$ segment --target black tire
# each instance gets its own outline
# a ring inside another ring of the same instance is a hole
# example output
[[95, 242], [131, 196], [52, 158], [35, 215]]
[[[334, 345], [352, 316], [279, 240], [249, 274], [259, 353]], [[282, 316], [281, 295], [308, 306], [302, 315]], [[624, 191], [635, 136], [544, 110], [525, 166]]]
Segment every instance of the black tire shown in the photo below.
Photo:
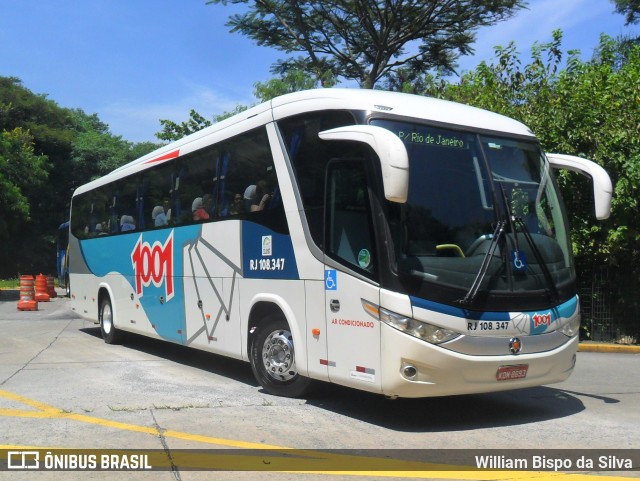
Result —
[[71, 292], [69, 276], [67, 273], [65, 276], [65, 293], [66, 297], [70, 298], [71, 296]]
[[112, 304], [109, 296], [107, 295], [102, 298], [99, 309], [99, 319], [102, 337], [107, 344], [118, 344], [122, 339], [122, 332], [115, 328]]
[[250, 362], [254, 376], [261, 386], [269, 393], [275, 395], [294, 398], [303, 396], [309, 390], [312, 380], [299, 374], [295, 364], [295, 353], [292, 336], [286, 321], [279, 317], [270, 317], [261, 322], [253, 334], [250, 352]]

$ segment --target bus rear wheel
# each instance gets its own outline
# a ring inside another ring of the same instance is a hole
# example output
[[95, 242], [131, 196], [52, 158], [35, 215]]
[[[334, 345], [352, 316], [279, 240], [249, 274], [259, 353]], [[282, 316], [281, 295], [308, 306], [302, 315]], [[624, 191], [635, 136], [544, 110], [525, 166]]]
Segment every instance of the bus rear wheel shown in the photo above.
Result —
[[295, 362], [295, 352], [292, 335], [287, 322], [279, 317], [265, 319], [255, 330], [250, 352], [251, 367], [255, 377], [263, 388], [271, 394], [286, 397], [300, 397], [307, 392], [312, 381], [298, 373]]
[[120, 342], [122, 338], [122, 333], [115, 328], [112, 304], [109, 296], [105, 295], [101, 301], [99, 309], [99, 319], [102, 337], [107, 344], [116, 344]]

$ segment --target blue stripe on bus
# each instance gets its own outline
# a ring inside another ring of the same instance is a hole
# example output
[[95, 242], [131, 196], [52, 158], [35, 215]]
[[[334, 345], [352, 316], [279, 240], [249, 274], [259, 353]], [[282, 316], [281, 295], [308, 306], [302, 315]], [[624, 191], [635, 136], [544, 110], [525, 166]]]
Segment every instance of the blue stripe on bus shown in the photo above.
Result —
[[[507, 312], [483, 311], [475, 311], [456, 307], [412, 296], [410, 296], [411, 303], [413, 307], [419, 308], [456, 317], [473, 320], [485, 320], [508, 321], [511, 319], [511, 313]], [[575, 295], [573, 298], [554, 308], [540, 311], [526, 311], [522, 313], [532, 316], [536, 314], [551, 314], [551, 323], [561, 318], [568, 318], [574, 315], [577, 308], [578, 299]]]
[[[168, 229], [151, 230], [120, 235], [105, 236], [80, 241], [80, 246], [88, 268], [97, 278], [103, 278], [109, 274], [117, 273], [123, 276], [131, 286], [132, 292], [137, 292], [141, 279], [135, 275], [135, 262], [132, 256], [139, 242], [145, 247], [147, 255], [144, 261], [145, 268], [149, 269], [150, 263], [149, 254], [154, 245], [161, 251], [173, 235], [172, 249], [173, 253], [172, 274], [172, 293], [167, 292], [166, 266], [159, 257], [153, 267], [163, 272], [155, 272], [160, 285], [152, 282], [142, 286], [142, 291], [137, 293], [140, 305], [153, 325], [158, 335], [165, 339], [184, 344], [185, 321], [184, 266], [184, 249], [200, 240], [206, 244], [207, 240], [202, 238], [202, 224], [197, 224]], [[290, 236], [278, 234], [260, 225], [244, 220], [241, 224], [241, 265], [236, 267], [244, 278], [285, 279], [300, 279]]]
[[443, 304], [412, 296], [410, 296], [412, 306], [423, 309], [466, 319], [477, 320], [487, 320], [508, 321], [510, 320], [510, 316], [509, 312], [474, 311]]
[[[172, 283], [173, 293], [172, 298], [168, 301], [165, 271], [165, 266], [162, 266], [162, 272], [155, 273], [162, 276], [162, 282], [157, 286], [153, 283], [143, 287], [142, 295], [139, 294], [140, 305], [154, 326], [158, 335], [165, 339], [180, 343], [184, 342], [183, 337], [178, 331], [184, 332], [185, 316], [185, 309], [183, 281], [183, 247], [187, 244], [195, 242], [201, 235], [201, 225], [192, 225], [171, 229], [150, 230], [122, 235], [116, 235], [79, 241], [89, 269], [97, 277], [102, 278], [111, 273], [121, 274], [131, 286], [133, 292], [137, 291], [137, 282], [132, 255], [139, 240], [150, 246], [165, 244], [171, 235], [173, 235], [173, 244]], [[160, 302], [161, 297], [166, 301]]]
[[558, 306], [552, 309], [552, 315], [554, 320], [560, 318], [569, 318], [575, 314], [578, 307], [578, 297], [574, 296], [573, 298]]

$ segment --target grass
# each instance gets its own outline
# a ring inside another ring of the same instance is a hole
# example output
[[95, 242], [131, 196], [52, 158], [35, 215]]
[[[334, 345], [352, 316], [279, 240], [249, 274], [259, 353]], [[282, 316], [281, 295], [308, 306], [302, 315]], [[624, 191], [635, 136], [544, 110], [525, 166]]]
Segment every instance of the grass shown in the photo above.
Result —
[[15, 289], [19, 288], [20, 284], [20, 280], [18, 279], [8, 279], [4, 280], [0, 279], [0, 289]]
[[[14, 279], [0, 279], [0, 289], [19, 289], [20, 285], [20, 281], [19, 277]], [[58, 279], [54, 277], [54, 284], [57, 288], [59, 284]]]

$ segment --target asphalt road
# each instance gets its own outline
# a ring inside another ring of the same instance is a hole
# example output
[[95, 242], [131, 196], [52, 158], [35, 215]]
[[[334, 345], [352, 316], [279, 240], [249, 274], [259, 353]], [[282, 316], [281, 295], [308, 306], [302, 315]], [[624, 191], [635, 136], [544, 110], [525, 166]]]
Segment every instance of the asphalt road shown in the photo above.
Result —
[[[383, 449], [406, 450], [476, 450], [529, 449], [544, 455], [559, 449], [608, 454], [610, 449], [640, 449], [640, 353], [579, 352], [576, 370], [570, 379], [558, 385], [509, 392], [441, 398], [393, 400], [337, 386], [324, 385], [308, 399], [287, 399], [268, 395], [256, 384], [246, 363], [139, 337], [132, 337], [123, 345], [111, 346], [101, 341], [99, 327], [78, 318], [69, 310], [66, 297], [40, 304], [39, 312], [17, 311], [17, 299], [4, 292], [0, 297], [0, 449], [104, 449], [159, 450], [176, 460], [180, 450], [229, 449], [294, 448], [308, 450], [358, 449], [357, 455], [390, 457]], [[126, 479], [180, 480], [219, 479], [380, 479], [417, 477], [423, 479], [516, 479], [505, 473], [488, 475], [480, 472], [399, 472], [395, 464], [387, 472], [359, 469], [346, 475], [325, 470], [310, 474], [278, 472], [233, 472], [191, 471], [175, 467], [172, 471], [126, 472]], [[13, 472], [0, 471], [0, 479], [124, 479], [121, 472], [33, 472], [17, 478]], [[640, 477], [637, 469], [605, 474], [628, 477]], [[593, 473], [583, 473], [567, 479], [593, 479]], [[531, 472], [531, 479], [546, 479], [537, 472]]]

